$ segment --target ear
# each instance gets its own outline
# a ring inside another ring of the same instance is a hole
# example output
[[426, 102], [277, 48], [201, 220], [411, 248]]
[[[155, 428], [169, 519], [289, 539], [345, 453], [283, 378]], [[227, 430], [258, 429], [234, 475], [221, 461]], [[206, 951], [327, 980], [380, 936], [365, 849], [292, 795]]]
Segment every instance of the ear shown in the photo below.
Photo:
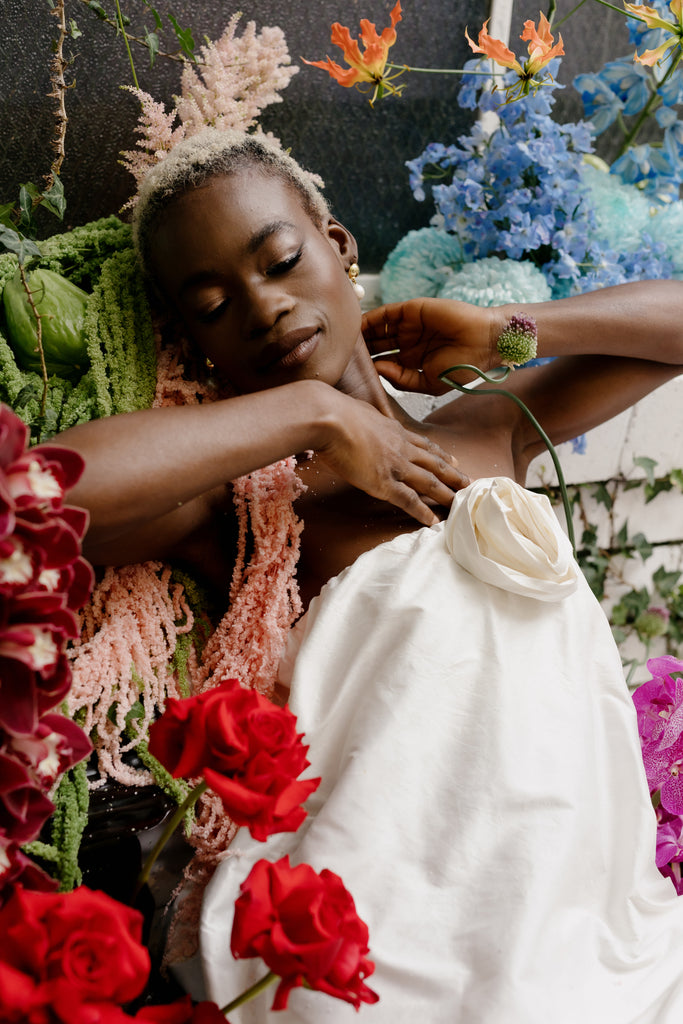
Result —
[[346, 271], [353, 263], [357, 262], [358, 256], [358, 245], [353, 235], [338, 221], [334, 217], [329, 217], [327, 223], [323, 228], [323, 231], [332, 246], [338, 253]]

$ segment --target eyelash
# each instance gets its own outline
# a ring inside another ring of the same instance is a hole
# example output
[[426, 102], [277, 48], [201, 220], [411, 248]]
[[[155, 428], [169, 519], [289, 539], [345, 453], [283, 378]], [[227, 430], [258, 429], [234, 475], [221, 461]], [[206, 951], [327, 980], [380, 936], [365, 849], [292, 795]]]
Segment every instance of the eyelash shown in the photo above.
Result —
[[286, 272], [294, 267], [299, 261], [303, 252], [303, 247], [301, 247], [291, 256], [275, 264], [275, 265], [268, 269], [267, 276], [277, 276]]
[[[297, 265], [303, 253], [303, 247], [301, 247], [291, 256], [275, 264], [266, 271], [266, 276], [271, 277], [275, 277], [284, 274]], [[229, 300], [224, 300], [208, 312], [199, 316], [198, 319], [203, 324], [210, 324], [219, 319], [229, 302]]]

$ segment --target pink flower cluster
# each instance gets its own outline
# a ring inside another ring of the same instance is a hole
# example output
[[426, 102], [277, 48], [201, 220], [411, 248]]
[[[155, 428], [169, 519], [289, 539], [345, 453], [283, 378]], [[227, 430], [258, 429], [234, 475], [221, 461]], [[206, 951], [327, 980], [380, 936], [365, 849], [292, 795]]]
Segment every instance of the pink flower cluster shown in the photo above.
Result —
[[185, 62], [181, 80], [181, 95], [175, 98], [175, 108], [168, 113], [163, 105], [142, 90], [130, 89], [140, 101], [142, 109], [137, 128], [139, 150], [123, 151], [121, 162], [133, 175], [139, 185], [149, 169], [165, 157], [172, 147], [184, 138], [193, 136], [207, 126], [248, 131], [256, 126], [261, 111], [268, 105], [282, 101], [279, 93], [299, 70], [291, 61], [283, 32], [279, 27], [264, 27], [257, 33], [254, 21], [248, 22], [241, 36], [235, 34], [240, 14], [234, 14], [218, 42], [208, 41], [199, 51], [197, 68]]
[[59, 774], [85, 757], [91, 749], [89, 740], [74, 722], [53, 710], [70, 690], [71, 674], [65, 651], [66, 641], [78, 635], [76, 612], [89, 596], [93, 581], [92, 569], [79, 553], [88, 518], [83, 510], [63, 505], [64, 492], [78, 480], [84, 466], [78, 454], [49, 444], [27, 450], [27, 428], [7, 407], [0, 405], [0, 903], [16, 881], [33, 888], [52, 888], [53, 882], [21, 852], [20, 845], [36, 837], [55, 808], [48, 795]]
[[657, 817], [657, 866], [664, 875], [671, 878], [679, 894], [683, 894], [683, 882], [681, 878], [681, 864], [683, 860], [683, 662], [669, 655], [648, 660], [647, 666], [653, 677], [636, 689], [633, 698], [636, 709], [644, 765], [650, 792], [658, 798]]

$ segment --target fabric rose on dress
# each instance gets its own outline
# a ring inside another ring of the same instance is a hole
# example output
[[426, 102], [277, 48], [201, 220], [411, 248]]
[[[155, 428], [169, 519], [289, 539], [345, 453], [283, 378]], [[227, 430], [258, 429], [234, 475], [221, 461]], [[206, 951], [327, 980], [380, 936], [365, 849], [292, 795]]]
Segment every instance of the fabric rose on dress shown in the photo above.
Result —
[[581, 573], [574, 559], [571, 544], [561, 529], [547, 496], [530, 492], [508, 477], [478, 479], [457, 493], [444, 529], [445, 544], [455, 561], [474, 576], [486, 583], [520, 595], [542, 601], [559, 601], [576, 590]]
[[286, 708], [278, 707], [257, 692], [243, 688], [237, 680], [228, 680], [206, 692], [184, 700], [170, 699], [162, 717], [150, 727], [149, 751], [176, 777], [194, 778], [202, 774], [208, 786], [221, 798], [227, 812], [236, 824], [247, 826], [254, 839], [263, 840], [274, 832], [295, 831], [307, 815], [301, 805], [318, 786], [320, 779], [297, 780], [308, 764], [301, 734], [296, 733], [296, 717]]
[[365, 957], [368, 952], [368, 928], [358, 915], [352, 898], [337, 875], [326, 869], [317, 874], [308, 864], [290, 867], [288, 856], [273, 864], [260, 859], [241, 886], [241, 893], [236, 902], [230, 949], [235, 958], [261, 957], [271, 971], [281, 978], [272, 1007], [273, 1011], [286, 1009], [291, 989], [303, 985], [351, 1003], [357, 1010], [361, 1003], [375, 1003], [380, 997], [363, 982], [374, 970], [374, 964]]
[[[0, 912], [0, 1019], [12, 1021], [59, 1022], [66, 1024], [109, 1024], [128, 1019], [117, 1006], [136, 998], [145, 987], [150, 967], [149, 954], [141, 942], [143, 919], [140, 913], [117, 902], [104, 894], [81, 887], [69, 893], [49, 893], [25, 891], [18, 886]], [[17, 1011], [23, 1006], [24, 1017]]]

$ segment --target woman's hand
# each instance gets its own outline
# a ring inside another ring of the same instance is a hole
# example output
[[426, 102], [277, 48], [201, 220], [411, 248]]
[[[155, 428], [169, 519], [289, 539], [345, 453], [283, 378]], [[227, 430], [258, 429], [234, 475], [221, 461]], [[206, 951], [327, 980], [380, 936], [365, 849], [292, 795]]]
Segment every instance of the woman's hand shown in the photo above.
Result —
[[408, 430], [396, 420], [385, 415], [366, 403], [335, 392], [335, 398], [341, 401], [338, 410], [331, 411], [332, 419], [328, 424], [331, 438], [316, 445], [316, 452], [332, 471], [360, 490], [396, 506], [424, 525], [433, 525], [440, 520], [429, 503], [450, 508], [456, 491], [468, 485], [470, 479], [457, 468], [457, 460], [425, 435]]
[[[496, 350], [496, 341], [502, 325], [493, 311], [455, 300], [432, 298], [421, 298], [381, 306], [364, 314], [362, 330], [368, 349], [373, 356], [382, 355], [374, 361], [377, 371], [400, 390], [437, 395], [446, 394], [450, 389], [439, 377], [454, 365], [463, 364], [473, 365], [485, 371], [501, 363]], [[453, 376], [461, 384], [477, 379], [475, 374], [462, 371]]]

